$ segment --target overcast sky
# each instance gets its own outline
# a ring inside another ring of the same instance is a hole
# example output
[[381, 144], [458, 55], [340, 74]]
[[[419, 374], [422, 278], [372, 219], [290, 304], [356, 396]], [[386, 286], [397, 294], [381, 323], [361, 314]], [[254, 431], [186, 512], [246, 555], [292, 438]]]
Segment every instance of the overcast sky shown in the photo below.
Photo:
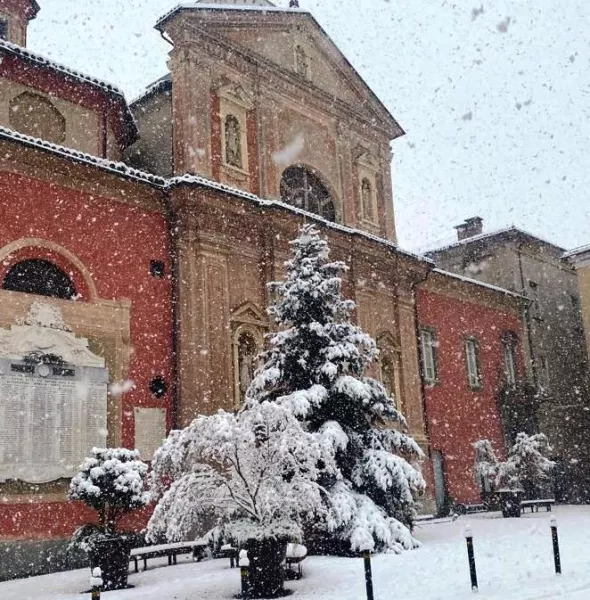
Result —
[[[424, 249], [453, 239], [453, 226], [470, 216], [481, 215], [486, 231], [514, 224], [567, 248], [590, 243], [590, 150], [590, 4], [585, 0], [456, 0], [301, 0], [301, 6], [311, 11], [408, 133], [394, 143], [394, 189], [399, 241], [405, 248]], [[177, 4], [177, 0], [39, 0], [41, 11], [29, 30], [29, 48], [120, 86], [131, 100], [147, 85], [165, 73], [168, 46], [153, 28], [157, 18]]]

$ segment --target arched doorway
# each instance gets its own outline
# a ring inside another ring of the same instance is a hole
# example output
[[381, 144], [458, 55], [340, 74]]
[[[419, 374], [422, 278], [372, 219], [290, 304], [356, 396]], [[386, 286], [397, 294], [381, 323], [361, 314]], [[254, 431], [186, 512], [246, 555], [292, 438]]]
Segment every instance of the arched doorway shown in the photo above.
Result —
[[336, 218], [336, 214], [334, 201], [330, 193], [320, 178], [315, 172], [308, 168], [303, 166], [290, 166], [283, 173], [281, 181], [280, 190], [282, 200], [286, 203], [318, 215], [329, 221], [335, 222]]

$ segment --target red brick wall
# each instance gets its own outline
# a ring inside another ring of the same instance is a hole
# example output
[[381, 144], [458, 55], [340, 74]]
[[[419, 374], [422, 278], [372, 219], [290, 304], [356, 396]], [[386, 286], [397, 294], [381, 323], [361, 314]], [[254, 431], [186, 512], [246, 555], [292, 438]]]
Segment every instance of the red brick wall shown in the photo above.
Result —
[[[437, 353], [438, 383], [432, 386], [426, 385], [424, 391], [429, 436], [431, 449], [440, 451], [444, 454], [446, 483], [449, 496], [456, 502], [480, 502], [480, 493], [473, 476], [473, 442], [485, 438], [489, 439], [497, 453], [502, 455], [504, 451], [504, 440], [500, 414], [497, 404], [497, 392], [502, 387], [503, 366], [502, 331], [512, 331], [518, 335], [517, 358], [518, 373], [523, 375], [522, 347], [523, 339], [521, 322], [515, 312], [489, 307], [484, 304], [462, 300], [452, 296], [420, 289], [417, 298], [417, 303], [420, 326], [435, 329], [438, 344]], [[474, 336], [479, 342], [480, 367], [483, 380], [482, 388], [476, 391], [469, 389], [464, 346], [465, 337]], [[432, 487], [432, 475], [429, 464], [425, 474]]]

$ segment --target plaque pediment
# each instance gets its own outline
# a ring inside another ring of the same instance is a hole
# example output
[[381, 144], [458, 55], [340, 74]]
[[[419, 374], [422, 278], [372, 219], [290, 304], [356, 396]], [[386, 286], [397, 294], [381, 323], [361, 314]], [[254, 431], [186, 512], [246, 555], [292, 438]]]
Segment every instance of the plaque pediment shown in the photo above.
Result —
[[51, 355], [59, 357], [65, 363], [78, 366], [105, 368], [105, 359], [93, 353], [88, 349], [88, 340], [84, 338], [78, 338], [66, 324], [59, 308], [53, 305], [34, 301], [27, 316], [23, 321], [14, 325], [9, 329], [0, 329], [0, 357], [15, 360], [19, 360], [32, 355]]

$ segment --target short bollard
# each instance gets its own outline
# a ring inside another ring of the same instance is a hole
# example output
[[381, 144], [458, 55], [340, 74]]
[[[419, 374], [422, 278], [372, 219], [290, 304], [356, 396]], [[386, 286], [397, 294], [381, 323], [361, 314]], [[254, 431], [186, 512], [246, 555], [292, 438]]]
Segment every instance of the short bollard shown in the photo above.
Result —
[[473, 538], [471, 527], [468, 524], [464, 529], [464, 535], [466, 539], [468, 558], [472, 590], [477, 591], [478, 586], [475, 559], [474, 555]]
[[241, 598], [245, 600], [249, 600], [249, 561], [246, 550], [241, 550], [239, 554], [239, 559], [238, 561], [240, 570], [241, 582]]
[[101, 588], [103, 584], [101, 568], [97, 567], [92, 571], [92, 575], [90, 579], [91, 591], [91, 600], [100, 600], [101, 594]]
[[363, 549], [362, 547], [363, 555], [365, 576], [367, 600], [374, 600], [373, 585], [372, 577], [371, 560], [371, 548], [365, 546]]
[[550, 517], [550, 524], [552, 536], [552, 540], [554, 559], [555, 570], [556, 574], [561, 575], [561, 565], [559, 544], [557, 528], [557, 520], [555, 516]]

